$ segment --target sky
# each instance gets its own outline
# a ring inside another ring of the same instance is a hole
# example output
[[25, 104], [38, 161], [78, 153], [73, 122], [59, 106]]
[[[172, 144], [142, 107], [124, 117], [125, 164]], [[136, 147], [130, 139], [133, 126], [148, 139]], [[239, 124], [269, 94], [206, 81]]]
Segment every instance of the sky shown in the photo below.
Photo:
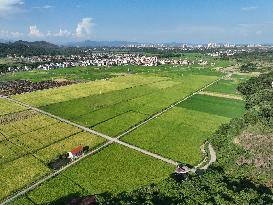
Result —
[[273, 0], [0, 0], [0, 39], [13, 40], [19, 40], [19, 39], [31, 41], [44, 40], [55, 43], [61, 43], [87, 40], [102, 41], [122, 40], [126, 41], [160, 43], [169, 42], [192, 43], [207, 43], [211, 42], [220, 43], [273, 43]]

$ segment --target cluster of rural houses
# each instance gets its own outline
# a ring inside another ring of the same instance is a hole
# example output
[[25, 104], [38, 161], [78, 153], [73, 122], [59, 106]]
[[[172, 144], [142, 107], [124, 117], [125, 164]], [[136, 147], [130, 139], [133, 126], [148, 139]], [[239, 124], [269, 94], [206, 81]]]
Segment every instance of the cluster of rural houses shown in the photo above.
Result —
[[209, 62], [201, 60], [197, 61], [193, 61], [182, 59], [175, 60], [173, 59], [160, 59], [156, 56], [148, 56], [136, 54], [115, 54], [101, 53], [99, 54], [78, 55], [64, 56], [42, 56], [24, 57], [22, 56], [18, 57], [14, 56], [9, 58], [14, 58], [14, 61], [21, 62], [25, 62], [31, 66], [27, 65], [21, 66], [14, 66], [8, 67], [7, 71], [10, 72], [24, 71], [33, 70], [47, 70], [59, 68], [77, 67], [96, 66], [100, 67], [101, 66], [123, 66], [128, 65], [151, 66], [157, 66], [162, 64], [183, 65], [193, 65], [191, 64], [207, 65]]
[[33, 70], [48, 70], [58, 68], [76, 67], [97, 66], [115, 66], [130, 65], [153, 66], [158, 66], [158, 58], [155, 56], [147, 56], [132, 54], [94, 54], [90, 55], [72, 55], [67, 57], [65, 56], [45, 56], [23, 57], [24, 56], [18, 57], [9, 57], [14, 59], [14, 61], [19, 62], [25, 62], [29, 64], [35, 64], [35, 67], [26, 65], [22, 66], [12, 66], [8, 68], [8, 72], [24, 71]]
[[202, 65], [208, 65], [208, 61], [200, 59], [200, 60], [193, 61], [195, 60], [180, 59], [176, 60], [172, 59], [160, 59], [159, 58], [158, 63], [162, 65], [166, 64], [177, 65], [191, 65], [195, 64]]

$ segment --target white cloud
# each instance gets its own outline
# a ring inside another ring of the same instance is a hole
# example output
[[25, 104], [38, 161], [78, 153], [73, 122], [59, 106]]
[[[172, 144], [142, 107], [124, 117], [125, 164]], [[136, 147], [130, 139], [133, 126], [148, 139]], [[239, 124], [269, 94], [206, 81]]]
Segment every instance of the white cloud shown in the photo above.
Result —
[[53, 35], [51, 31], [48, 31], [46, 35], [47, 36], [49, 37]]
[[78, 23], [76, 30], [75, 36], [78, 38], [87, 38], [91, 36], [93, 25], [94, 27], [94, 23], [92, 22], [92, 18], [88, 18], [90, 17], [86, 18], [82, 18], [81, 22]]
[[2, 38], [17, 39], [21, 38], [24, 34], [20, 32], [16, 31], [15, 32], [6, 30], [0, 30], [0, 37]]
[[50, 5], [46, 5], [41, 8], [47, 9], [54, 8], [54, 6]]
[[60, 28], [59, 32], [58, 32], [54, 34], [53, 35], [53, 36], [58, 37], [70, 37], [71, 36], [71, 32], [67, 31], [69, 30], [63, 29], [65, 30], [61, 29]]
[[35, 24], [34, 26], [30, 26], [29, 29], [29, 36], [32, 37], [41, 38], [39, 37], [44, 37], [44, 34], [41, 32], [39, 30]]
[[263, 33], [263, 31], [259, 30], [257, 31], [256, 32], [257, 35], [262, 35]]
[[67, 29], [60, 28], [58, 31], [54, 31], [50, 30], [44, 32], [40, 31], [37, 25], [30, 25], [29, 28], [29, 33], [25, 34], [18, 32], [10, 32], [2, 30], [2, 32], [0, 29], [0, 36], [7, 38], [11, 37], [16, 38], [25, 37], [43, 39], [41, 38], [55, 39], [59, 39], [63, 38], [70, 39], [68, 38], [75, 39], [73, 38], [82, 39], [87, 39], [91, 37], [92, 35], [94, 23], [92, 22], [92, 18], [86, 17], [87, 18], [82, 18], [82, 19], [76, 26], [76, 28], [74, 32]]
[[252, 11], [258, 9], [258, 7], [256, 6], [250, 6], [248, 7], [244, 7], [240, 9], [243, 11]]
[[25, 3], [21, 0], [0, 0], [0, 16], [4, 17], [10, 14], [15, 13], [19, 11], [20, 11], [21, 6]]
[[14, 38], [18, 39], [21, 38], [24, 34], [20, 32], [16, 31], [17, 32], [10, 32], [10, 35]]
[[39, 6], [31, 7], [34, 9], [50, 9], [55, 7], [51, 5], [45, 5], [43, 6]]

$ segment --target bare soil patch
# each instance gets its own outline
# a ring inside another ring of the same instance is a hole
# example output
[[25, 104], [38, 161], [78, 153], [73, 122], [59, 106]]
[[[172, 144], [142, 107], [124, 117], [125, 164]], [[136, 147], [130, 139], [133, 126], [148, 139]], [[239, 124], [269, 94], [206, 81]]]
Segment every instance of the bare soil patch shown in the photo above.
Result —
[[239, 96], [231, 95], [221, 93], [211, 92], [203, 91], [198, 94], [213, 96], [218, 97], [228, 98], [230, 99], [243, 100], [243, 98]]
[[16, 81], [12, 81], [0, 82], [0, 95], [7, 96], [29, 92], [38, 91], [36, 90], [41, 90], [58, 87], [65, 86], [77, 83], [77, 81], [59, 80], [58, 81], [50, 80], [39, 82], [33, 82], [25, 80], [14, 80]]
[[262, 169], [273, 170], [273, 135], [259, 135], [246, 132], [245, 132], [235, 139], [236, 143], [240, 144], [246, 150], [250, 152], [251, 156], [252, 157], [246, 158], [242, 155], [237, 162], [239, 165], [246, 164], [254, 165], [257, 169]]

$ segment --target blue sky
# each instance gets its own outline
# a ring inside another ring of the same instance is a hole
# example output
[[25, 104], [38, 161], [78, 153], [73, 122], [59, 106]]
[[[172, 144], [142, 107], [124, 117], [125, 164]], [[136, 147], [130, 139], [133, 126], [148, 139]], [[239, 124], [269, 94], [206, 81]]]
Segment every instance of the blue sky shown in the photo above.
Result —
[[9, 39], [14, 40], [18, 39], [29, 40], [45, 40], [58, 43], [65, 42], [87, 40], [122, 40], [144, 42], [169, 42], [202, 43], [213, 42], [246, 43], [273, 43], [273, 0], [0, 0], [0, 39]]

